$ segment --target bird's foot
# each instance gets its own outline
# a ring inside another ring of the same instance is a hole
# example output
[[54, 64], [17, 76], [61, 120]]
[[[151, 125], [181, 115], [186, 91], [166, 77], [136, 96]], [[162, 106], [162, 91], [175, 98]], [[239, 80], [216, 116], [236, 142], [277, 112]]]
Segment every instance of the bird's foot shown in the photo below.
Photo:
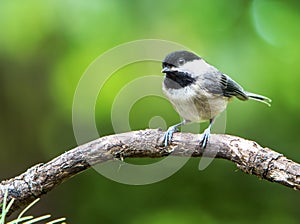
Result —
[[200, 141], [200, 147], [203, 149], [205, 149], [207, 145], [210, 135], [210, 128], [207, 128], [202, 135]]
[[176, 125], [169, 127], [167, 131], [165, 132], [164, 137], [164, 141], [163, 139], [164, 145], [165, 147], [169, 145], [171, 143], [172, 139], [173, 133], [178, 132], [178, 130], [177, 125]]

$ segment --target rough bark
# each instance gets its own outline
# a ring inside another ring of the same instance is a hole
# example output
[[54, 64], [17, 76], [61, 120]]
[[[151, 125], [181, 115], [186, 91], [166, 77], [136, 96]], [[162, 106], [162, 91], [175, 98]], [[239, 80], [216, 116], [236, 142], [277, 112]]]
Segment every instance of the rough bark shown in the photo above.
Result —
[[46, 193], [64, 181], [92, 166], [110, 160], [136, 157], [140, 158], [145, 157], [157, 158], [169, 155], [169, 151], [174, 150], [171, 154], [172, 156], [213, 157], [229, 160], [235, 163], [239, 169], [246, 173], [256, 175], [262, 179], [278, 183], [296, 190], [300, 190], [300, 165], [288, 159], [281, 154], [268, 148], [263, 148], [255, 142], [243, 139], [239, 137], [226, 135], [211, 135], [209, 143], [203, 156], [203, 151], [199, 146], [199, 135], [184, 133], [174, 133], [172, 144], [166, 148], [162, 146], [163, 131], [148, 129], [146, 130], [136, 131], [103, 137], [68, 151], [48, 162], [35, 165], [20, 175], [0, 183], [0, 204], [2, 203], [5, 191], [8, 190], [8, 200], [14, 197], [15, 201], [10, 211], [12, 212], [27, 205], [35, 199]]

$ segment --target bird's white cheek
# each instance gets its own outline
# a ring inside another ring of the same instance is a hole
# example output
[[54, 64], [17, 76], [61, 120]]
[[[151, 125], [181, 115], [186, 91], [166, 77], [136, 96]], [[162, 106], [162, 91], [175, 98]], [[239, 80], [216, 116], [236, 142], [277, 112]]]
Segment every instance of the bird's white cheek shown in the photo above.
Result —
[[183, 66], [183, 70], [189, 71], [192, 75], [193, 76], [197, 76], [203, 74], [208, 73], [214, 70], [215, 70], [215, 68], [207, 63], [202, 59], [200, 60], [196, 60], [189, 62], [188, 62]]

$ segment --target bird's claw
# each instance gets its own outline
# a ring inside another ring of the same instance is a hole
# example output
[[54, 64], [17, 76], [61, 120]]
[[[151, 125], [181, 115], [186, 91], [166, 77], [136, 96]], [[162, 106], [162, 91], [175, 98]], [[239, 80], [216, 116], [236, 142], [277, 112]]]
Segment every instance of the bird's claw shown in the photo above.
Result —
[[178, 128], [175, 126], [171, 126], [171, 128], [170, 126], [166, 132], [165, 131], [164, 138], [164, 146], [166, 147], [171, 143], [173, 135], [173, 133], [178, 132]]
[[201, 139], [200, 140], [200, 147], [203, 149], [205, 149], [207, 145], [210, 135], [210, 129], [206, 129], [202, 135]]

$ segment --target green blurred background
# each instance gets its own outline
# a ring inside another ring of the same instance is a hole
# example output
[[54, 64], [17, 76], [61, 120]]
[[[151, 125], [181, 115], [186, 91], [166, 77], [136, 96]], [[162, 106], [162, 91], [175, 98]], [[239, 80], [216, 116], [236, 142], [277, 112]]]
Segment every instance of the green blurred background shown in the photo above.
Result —
[[[294, 160], [300, 162], [299, 140], [300, 108], [299, 100], [300, 64], [300, 1], [226, 0], [177, 1], [113, 0], [109, 1], [97, 0], [49, 1], [29, 0], [25, 1], [9, 0], [0, 0], [0, 103], [0, 143], [1, 147], [0, 180], [6, 179], [17, 175], [36, 163], [48, 161], [52, 158], [77, 145], [72, 128], [72, 102], [77, 83], [87, 67], [97, 56], [118, 45], [130, 41], [147, 38], [153, 38], [174, 41], [188, 47], [240, 83], [248, 90], [266, 95], [273, 100], [271, 109], [256, 102], [233, 101], [227, 111], [227, 133], [255, 140], [262, 145], [272, 148]], [[50, 213], [55, 217], [66, 216], [69, 223], [142, 223], [146, 224], [161, 223], [300, 223], [299, 207], [300, 195], [294, 190], [244, 174], [228, 161], [216, 160], [204, 171], [198, 171], [199, 158], [193, 158], [172, 177], [158, 183], [144, 186], [132, 186], [120, 184], [107, 179], [91, 169], [71, 179], [43, 197], [31, 212], [35, 215]], [[130, 120], [133, 129], [147, 128], [149, 118], [159, 111], [169, 125], [179, 122], [179, 117], [166, 100], [149, 97], [139, 101], [134, 107]], [[103, 109], [97, 103], [96, 120], [102, 135], [113, 134], [110, 118], [110, 106], [119, 89], [132, 79], [146, 73], [141, 65], [131, 68], [135, 76], [119, 75], [111, 79], [107, 88], [100, 95], [108, 105]], [[161, 65], [157, 62], [157, 74], [160, 74]]]

